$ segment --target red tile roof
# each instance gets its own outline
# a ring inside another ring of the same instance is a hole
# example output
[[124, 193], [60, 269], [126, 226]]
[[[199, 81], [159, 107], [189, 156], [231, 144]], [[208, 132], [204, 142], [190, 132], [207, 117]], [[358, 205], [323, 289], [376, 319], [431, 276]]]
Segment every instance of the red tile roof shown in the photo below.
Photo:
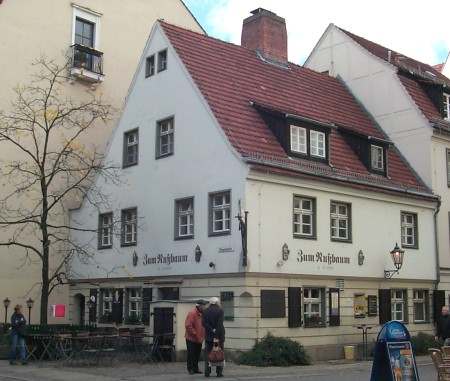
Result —
[[433, 67], [436, 71], [441, 72], [442, 72], [443, 68], [445, 64], [446, 63], [441, 63], [439, 64], [433, 65]]
[[[405, 56], [401, 54], [343, 29], [338, 28], [372, 54], [390, 63], [398, 68], [398, 77], [402, 84], [424, 116], [428, 119], [433, 127], [446, 130], [450, 132], [450, 122], [444, 119], [419, 82], [421, 81], [446, 86], [450, 88], [450, 79], [441, 73], [443, 64], [432, 66], [427, 64]], [[389, 50], [391, 53], [391, 57], [389, 61]]]
[[[162, 28], [213, 112], [234, 148], [248, 161], [284, 167], [310, 174], [362, 182], [379, 187], [391, 187], [400, 190], [409, 189], [428, 193], [427, 189], [393, 147], [388, 150], [389, 178], [370, 173], [347, 143], [338, 126], [375, 138], [386, 139], [384, 133], [361, 108], [343, 84], [337, 79], [291, 63], [286, 68], [267, 63], [258, 57], [256, 52], [240, 46], [228, 43], [160, 21]], [[330, 141], [330, 165], [306, 160], [290, 158], [251, 102], [269, 106], [270, 108], [312, 119], [324, 123], [337, 125], [338, 129], [332, 129]]]

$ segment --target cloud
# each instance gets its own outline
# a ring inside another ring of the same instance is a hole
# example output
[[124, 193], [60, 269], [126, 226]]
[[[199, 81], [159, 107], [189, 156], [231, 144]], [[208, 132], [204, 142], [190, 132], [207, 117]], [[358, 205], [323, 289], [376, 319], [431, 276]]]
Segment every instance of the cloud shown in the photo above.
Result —
[[414, 0], [380, 0], [376, 1], [360, 0], [329, 0], [315, 1], [293, 0], [226, 0], [206, 1], [202, 3], [197, 0], [191, 0], [187, 3], [203, 8], [200, 20], [210, 35], [239, 44], [243, 18], [250, 16], [250, 11], [259, 7], [266, 8], [287, 19], [289, 59], [302, 64], [330, 22], [354, 33], [409, 56], [428, 63], [435, 64], [444, 61], [450, 46], [450, 36], [447, 17], [450, 13], [450, 0], [431, 0], [425, 3]]

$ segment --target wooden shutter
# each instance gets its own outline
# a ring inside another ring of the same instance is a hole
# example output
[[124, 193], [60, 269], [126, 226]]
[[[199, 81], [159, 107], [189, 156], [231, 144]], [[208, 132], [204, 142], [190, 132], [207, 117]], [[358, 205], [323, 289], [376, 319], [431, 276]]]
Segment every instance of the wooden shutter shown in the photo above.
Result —
[[404, 323], [408, 323], [409, 321], [409, 315], [408, 298], [408, 290], [406, 289], [403, 290], [404, 309], [404, 317], [403, 321]]
[[379, 289], [379, 324], [383, 324], [391, 320], [391, 290], [389, 289]]
[[301, 300], [301, 288], [297, 287], [289, 287], [288, 290], [288, 327], [293, 328], [300, 327], [302, 322], [301, 311], [302, 311]]
[[340, 324], [340, 290], [337, 288], [330, 288], [329, 291], [329, 325], [332, 326], [339, 326]]
[[261, 318], [283, 318], [286, 316], [285, 295], [285, 290], [261, 290]]
[[97, 320], [97, 315], [98, 295], [98, 290], [96, 289], [90, 289], [90, 300], [95, 302], [94, 303], [93, 305], [89, 310], [89, 323], [95, 323]]
[[433, 318], [435, 323], [436, 323], [441, 315], [441, 312], [442, 308], [445, 304], [445, 291], [443, 290], [434, 290], [433, 295]]
[[150, 303], [152, 300], [152, 288], [143, 288], [142, 293], [142, 321], [145, 325], [149, 325], [150, 319]]
[[427, 290], [424, 291], [425, 303], [425, 321], [429, 323], [430, 321], [430, 302], [429, 291]]

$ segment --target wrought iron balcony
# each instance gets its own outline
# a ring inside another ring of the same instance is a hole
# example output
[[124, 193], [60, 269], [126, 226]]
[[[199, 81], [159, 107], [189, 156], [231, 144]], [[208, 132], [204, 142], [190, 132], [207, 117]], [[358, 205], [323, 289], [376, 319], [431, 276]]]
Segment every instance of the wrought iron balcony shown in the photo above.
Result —
[[104, 77], [103, 70], [103, 53], [101, 52], [83, 45], [77, 44], [71, 45], [72, 51], [72, 61], [71, 74], [75, 76], [90, 82], [99, 82], [103, 81]]

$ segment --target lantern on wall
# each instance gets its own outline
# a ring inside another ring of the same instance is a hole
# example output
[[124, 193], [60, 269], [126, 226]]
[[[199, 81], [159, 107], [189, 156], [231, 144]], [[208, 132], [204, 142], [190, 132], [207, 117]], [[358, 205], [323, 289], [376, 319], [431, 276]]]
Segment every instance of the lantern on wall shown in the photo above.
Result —
[[365, 258], [364, 254], [362, 250], [361, 249], [358, 253], [358, 265], [361, 266], [364, 264], [364, 260]]
[[388, 279], [392, 278], [395, 274], [398, 274], [403, 264], [404, 256], [405, 251], [400, 248], [396, 242], [394, 249], [390, 251], [390, 255], [394, 264], [395, 269], [393, 270], [385, 270], [384, 273], [385, 278]]
[[202, 253], [201, 249], [199, 245], [197, 245], [194, 252], [195, 256], [195, 260], [198, 264], [199, 263], [201, 259]]
[[289, 257], [290, 251], [288, 246], [285, 242], [282, 247], [282, 257], [283, 261], [287, 261]]

